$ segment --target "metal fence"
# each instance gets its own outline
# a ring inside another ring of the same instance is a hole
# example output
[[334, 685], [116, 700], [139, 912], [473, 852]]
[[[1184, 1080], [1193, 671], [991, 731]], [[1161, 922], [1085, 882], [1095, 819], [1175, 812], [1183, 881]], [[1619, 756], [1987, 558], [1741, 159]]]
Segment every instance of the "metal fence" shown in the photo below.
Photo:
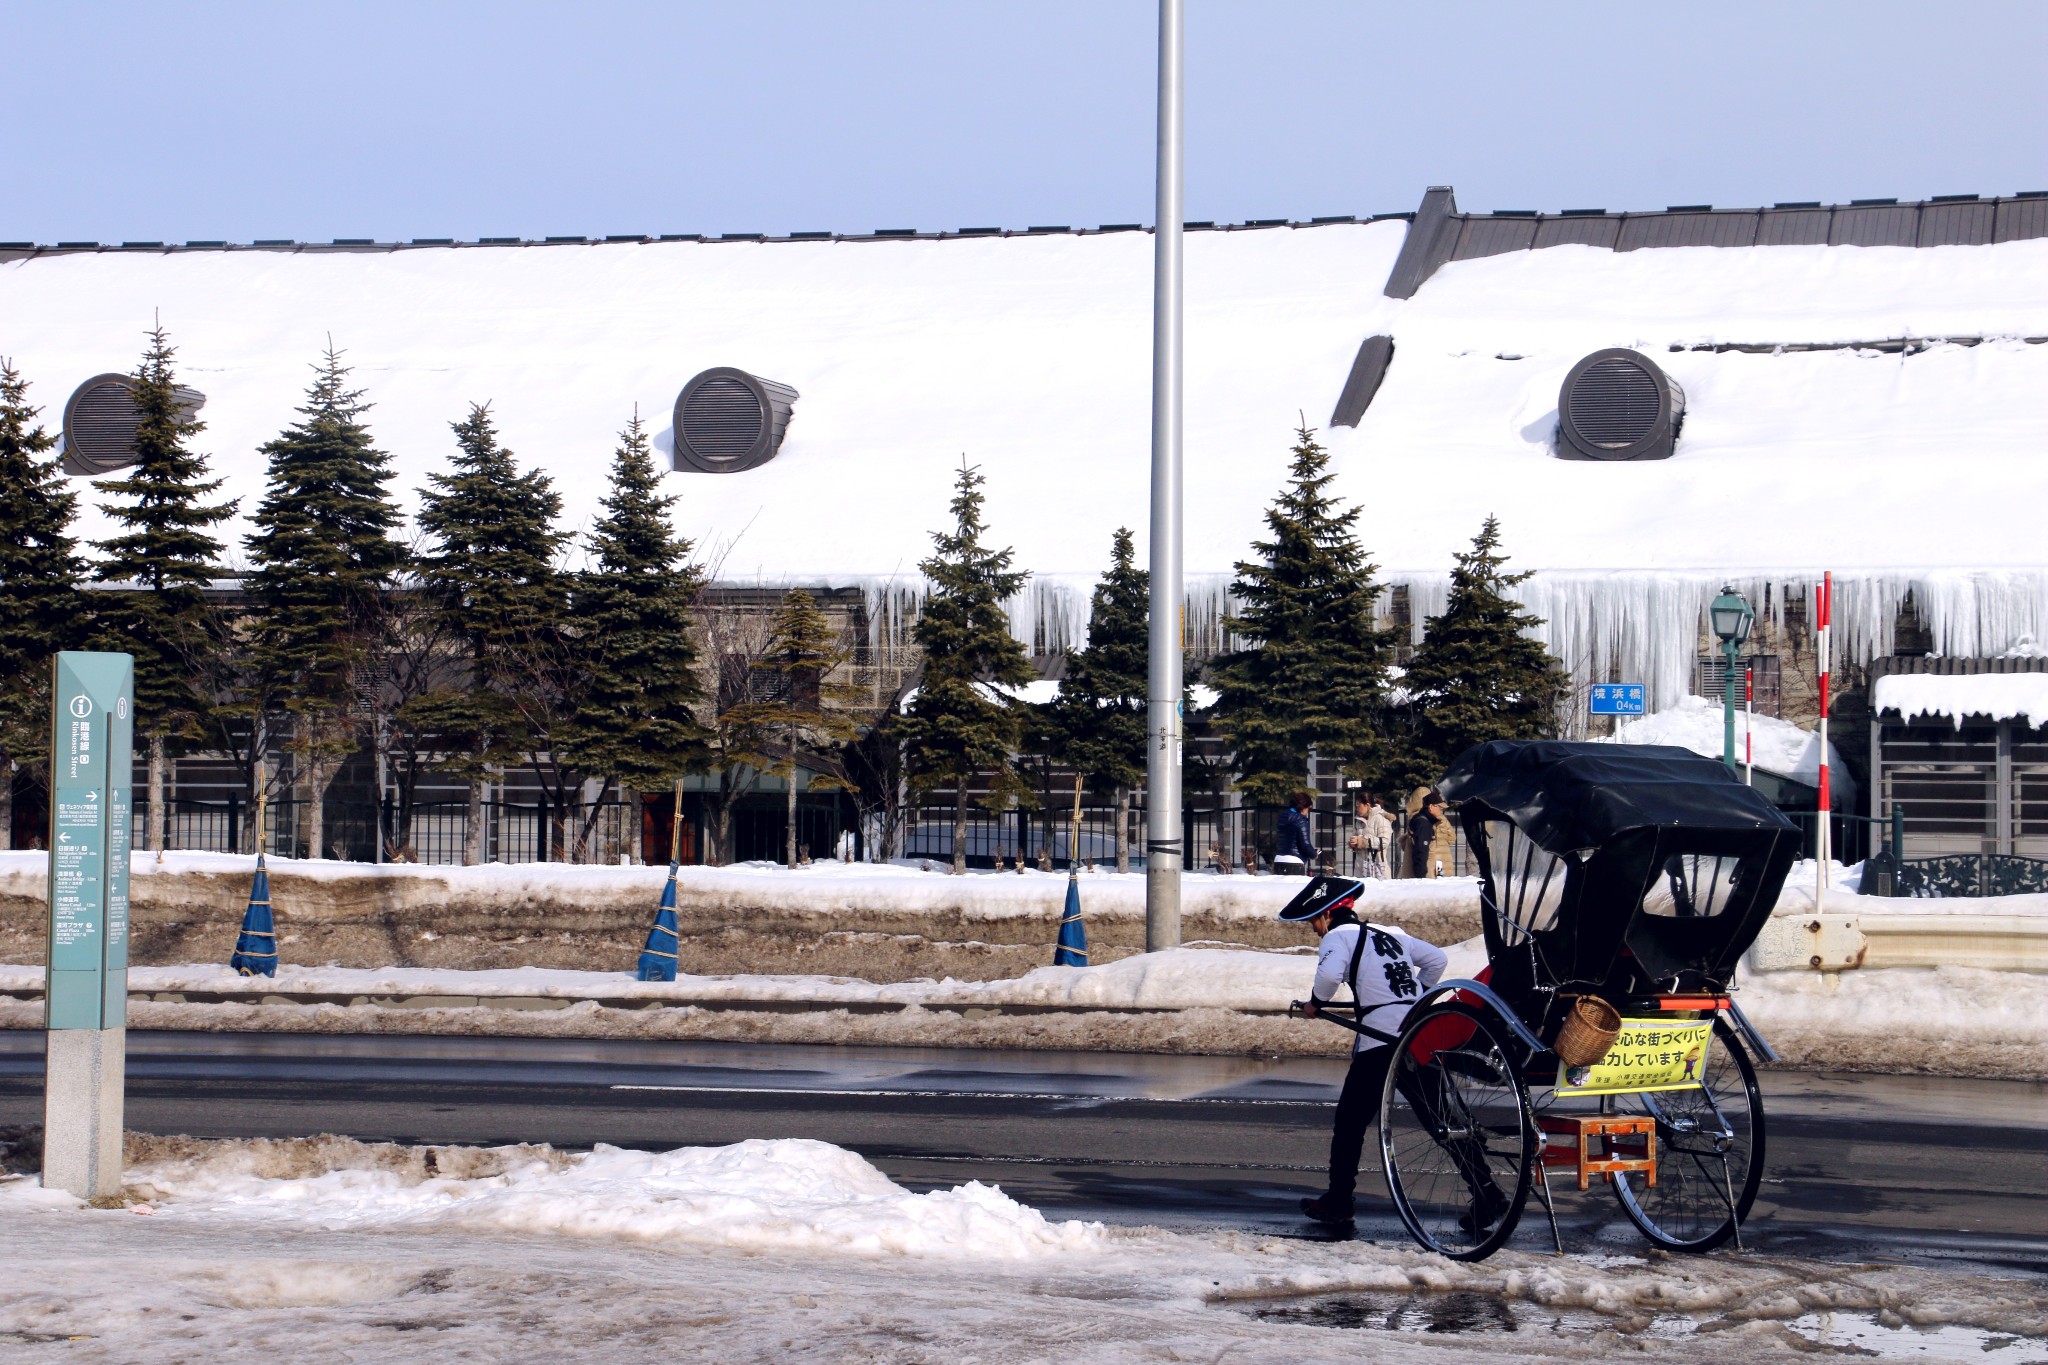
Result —
[[[545, 803], [483, 802], [483, 861], [514, 863], [562, 861], [573, 853], [585, 820], [593, 821], [581, 861], [611, 863], [638, 853], [641, 840], [636, 806], [617, 801], [558, 808]], [[424, 803], [414, 806], [404, 827], [395, 801], [387, 799], [381, 809], [368, 802], [325, 802], [323, 852], [329, 859], [377, 862], [379, 831], [383, 832], [385, 860], [460, 864], [467, 849], [471, 809], [467, 802]], [[166, 849], [254, 854], [259, 846], [254, 809], [248, 801], [232, 795], [220, 802], [181, 798], [165, 803], [165, 845]], [[271, 857], [303, 857], [310, 851], [310, 802], [285, 796], [267, 803], [260, 848]], [[134, 848], [147, 849], [148, 805], [146, 798], [135, 804], [131, 826]]]
[[[976, 806], [967, 812], [963, 842], [968, 866], [982, 868], [1015, 864], [1020, 855], [1026, 863], [1059, 870], [1069, 867], [1076, 854], [1084, 865], [1113, 866], [1116, 855], [1116, 809], [1111, 806], [1083, 806], [1077, 840], [1073, 837], [1070, 808], [993, 812]], [[1190, 871], [1270, 872], [1282, 807], [1188, 807], [1183, 814], [1183, 837]], [[1312, 841], [1318, 853], [1317, 870], [1347, 873], [1361, 872], [1364, 854], [1349, 847], [1356, 820], [1349, 811], [1311, 810]], [[949, 861], [953, 850], [953, 808], [925, 806], [905, 823], [903, 856]], [[1134, 802], [1128, 813], [1127, 847], [1132, 868], [1144, 866], [1144, 809]], [[1457, 836], [1446, 876], [1468, 875], [1471, 867], [1461, 833]], [[1397, 877], [1407, 869], [1395, 866]], [[1390, 864], [1398, 861], [1389, 850]]]

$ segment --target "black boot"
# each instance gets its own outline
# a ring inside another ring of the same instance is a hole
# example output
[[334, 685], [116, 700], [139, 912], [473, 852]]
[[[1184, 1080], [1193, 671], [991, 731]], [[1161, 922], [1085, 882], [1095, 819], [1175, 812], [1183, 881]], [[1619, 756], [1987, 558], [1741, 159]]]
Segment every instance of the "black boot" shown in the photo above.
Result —
[[1475, 1196], [1471, 1207], [1457, 1219], [1459, 1229], [1475, 1239], [1482, 1237], [1493, 1228], [1510, 1206], [1511, 1200], [1492, 1183], [1487, 1183]]
[[1353, 1225], [1354, 1202], [1351, 1196], [1325, 1193], [1314, 1197], [1305, 1198], [1300, 1201], [1301, 1210], [1308, 1218], [1331, 1228], [1347, 1229]]

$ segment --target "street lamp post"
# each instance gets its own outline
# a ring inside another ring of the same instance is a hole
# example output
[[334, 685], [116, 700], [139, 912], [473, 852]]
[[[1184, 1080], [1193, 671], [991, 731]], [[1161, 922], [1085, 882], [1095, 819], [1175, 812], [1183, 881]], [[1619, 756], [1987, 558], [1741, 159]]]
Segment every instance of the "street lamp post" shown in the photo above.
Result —
[[1182, 535], [1181, 408], [1182, 356], [1182, 0], [1160, 0], [1152, 411], [1146, 869], [1146, 949], [1154, 952], [1179, 946], [1182, 845]]
[[1724, 653], [1724, 761], [1732, 771], [1737, 768], [1735, 745], [1735, 714], [1737, 665], [1741, 650], [1749, 635], [1755, 615], [1747, 601], [1730, 586], [1725, 586], [1709, 607], [1710, 623]]

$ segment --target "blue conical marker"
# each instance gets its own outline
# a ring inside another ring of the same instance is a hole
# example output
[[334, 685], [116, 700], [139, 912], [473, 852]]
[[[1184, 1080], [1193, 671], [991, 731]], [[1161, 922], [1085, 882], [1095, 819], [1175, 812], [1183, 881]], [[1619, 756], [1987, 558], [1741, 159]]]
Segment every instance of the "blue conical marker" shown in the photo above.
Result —
[[655, 918], [638, 961], [637, 980], [649, 982], [673, 982], [678, 974], [679, 929], [676, 911], [678, 864], [672, 861], [667, 881]]
[[278, 961], [277, 942], [264, 856], [258, 853], [251, 894], [235, 949], [229, 965], [241, 975], [274, 977]]
[[1053, 965], [1083, 967], [1088, 966], [1088, 952], [1085, 928], [1082, 918], [1077, 872], [1071, 870], [1063, 917], [1060, 923]]

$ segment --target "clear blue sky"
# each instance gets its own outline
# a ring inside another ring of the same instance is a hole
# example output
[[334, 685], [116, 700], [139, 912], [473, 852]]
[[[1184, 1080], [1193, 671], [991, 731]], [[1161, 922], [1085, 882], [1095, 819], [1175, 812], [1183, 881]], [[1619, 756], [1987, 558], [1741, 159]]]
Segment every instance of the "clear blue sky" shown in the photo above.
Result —
[[[1091, 224], [1151, 220], [1155, 7], [1143, 0], [664, 3], [94, 3], [0, 0], [0, 122], [7, 147], [0, 239], [398, 238]], [[1189, 0], [1187, 217], [1223, 220], [1408, 210], [1428, 183], [1452, 183], [1464, 208], [1636, 208], [2048, 189], [2048, 128], [2038, 75], [2048, 44], [2048, 6], [2030, 0], [1830, 3], [1367, 3], [1363, 0]]]

